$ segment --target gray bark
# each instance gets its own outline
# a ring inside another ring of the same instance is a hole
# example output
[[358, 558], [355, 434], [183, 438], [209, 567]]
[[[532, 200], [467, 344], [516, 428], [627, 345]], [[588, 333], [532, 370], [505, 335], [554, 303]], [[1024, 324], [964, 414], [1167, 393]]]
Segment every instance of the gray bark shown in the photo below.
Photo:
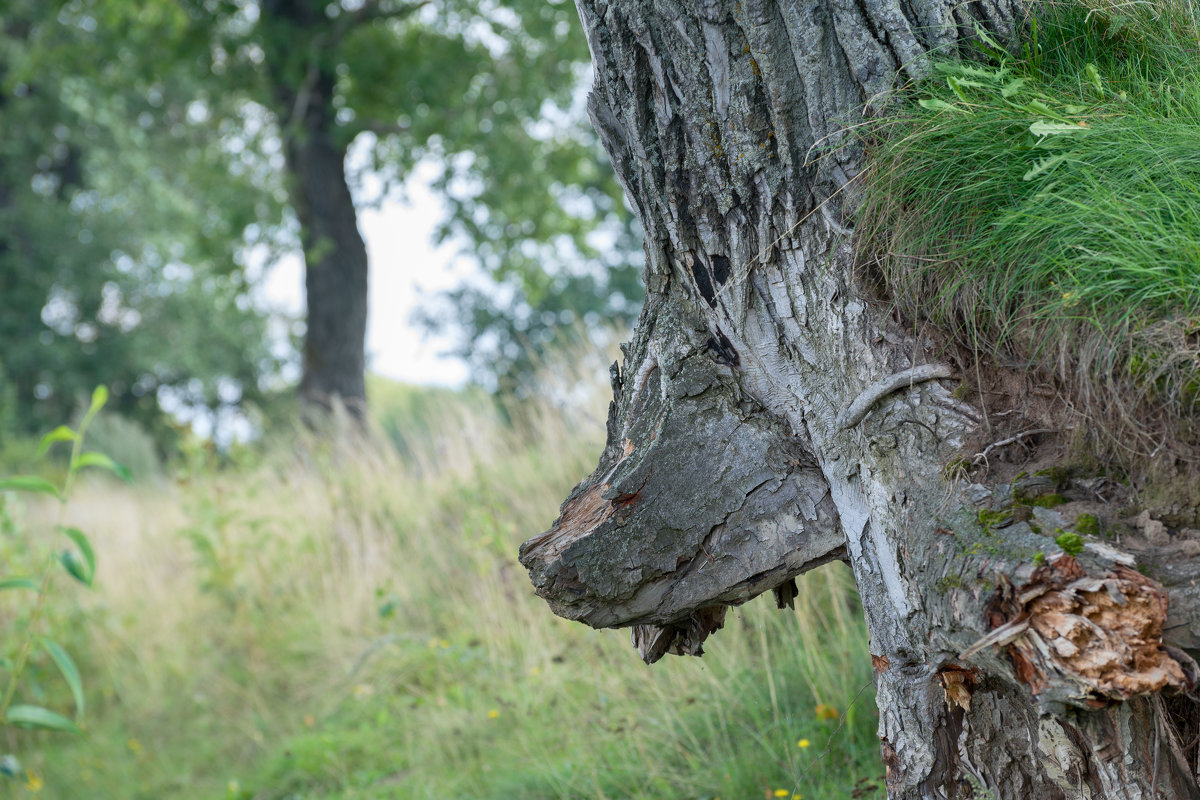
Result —
[[699, 653], [705, 637], [722, 625], [725, 607], [773, 588], [781, 605], [792, 597], [794, 575], [838, 557], [852, 565], [863, 601], [876, 669], [882, 755], [892, 798], [966, 798], [986, 789], [996, 798], [1171, 798], [1200, 796], [1159, 693], [1192, 688], [1194, 662], [1161, 642], [1167, 591], [1137, 571], [1128, 555], [1100, 545], [1070, 556], [1023, 521], [1000, 529], [980, 522], [1005, 512], [1013, 490], [947, 481], [943, 470], [981, 430], [982, 413], [951, 394], [950, 370], [930, 343], [900, 325], [854, 281], [850, 208], [863, 161], [847, 129], [883, 103], [895, 80], [922, 77], [930, 49], [952, 52], [980, 25], [1001, 40], [1014, 40], [1016, 6], [1007, 0], [963, 4], [946, 0], [815, 0], [811, 3], [578, 0], [597, 72], [590, 113], [646, 232], [648, 300], [622, 368], [614, 367], [607, 445], [595, 472], [574, 490], [554, 527], [521, 547], [536, 588], [557, 613], [598, 627], [632, 626], [634, 643], [648, 662], [668, 653]]

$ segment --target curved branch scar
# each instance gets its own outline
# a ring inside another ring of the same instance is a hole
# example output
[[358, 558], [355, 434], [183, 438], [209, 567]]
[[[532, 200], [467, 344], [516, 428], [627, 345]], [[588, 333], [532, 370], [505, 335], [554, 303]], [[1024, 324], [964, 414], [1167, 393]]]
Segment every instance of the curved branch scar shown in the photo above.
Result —
[[854, 400], [839, 416], [837, 423], [838, 430], [845, 430], [852, 427], [862, 421], [874, 405], [880, 400], [898, 390], [927, 381], [951, 377], [952, 371], [947, 365], [924, 364], [894, 374], [873, 383], [860, 393]]

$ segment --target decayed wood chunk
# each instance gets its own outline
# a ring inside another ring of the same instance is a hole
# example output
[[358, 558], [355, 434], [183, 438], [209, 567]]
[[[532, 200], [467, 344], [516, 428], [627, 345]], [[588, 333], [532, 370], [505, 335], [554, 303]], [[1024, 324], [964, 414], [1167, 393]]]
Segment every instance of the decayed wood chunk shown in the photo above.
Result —
[[1185, 691], [1193, 687], [1178, 659], [1179, 651], [1170, 652], [1161, 642], [1168, 606], [1167, 595], [1159, 584], [1119, 563], [1102, 574], [1088, 574], [1078, 560], [1064, 554], [1033, 573], [1031, 580], [1014, 591], [1005, 611], [1008, 618], [993, 633], [1012, 632], [1005, 646], [1019, 679], [1028, 684], [1035, 694], [1053, 693], [1059, 701], [1069, 695], [1095, 708], [1113, 701], [1167, 689]]

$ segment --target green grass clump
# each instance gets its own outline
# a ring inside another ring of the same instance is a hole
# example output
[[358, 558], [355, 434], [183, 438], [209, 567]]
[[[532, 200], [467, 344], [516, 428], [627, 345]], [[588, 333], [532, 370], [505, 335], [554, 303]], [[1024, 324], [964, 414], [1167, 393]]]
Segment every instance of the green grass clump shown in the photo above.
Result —
[[1157, 417], [1148, 420], [1143, 403], [1166, 409], [1166, 417], [1195, 413], [1200, 407], [1200, 39], [1194, 0], [1159, 1], [1104, 8], [1046, 2], [1035, 6], [1018, 57], [984, 35], [976, 61], [935, 61], [932, 79], [911, 90], [911, 101], [869, 128], [870, 170], [860, 215], [861, 255], [877, 255], [883, 282], [898, 304], [913, 318], [933, 320], [969, 347], [1008, 363], [1030, 363], [1058, 376], [1082, 410], [1114, 427], [1115, 437], [1132, 430], [1162, 440]]
[[1058, 534], [1055, 539], [1056, 544], [1066, 553], [1072, 556], [1078, 555], [1084, 550], [1084, 540], [1078, 533], [1061, 531], [1061, 529], [1056, 529]]
[[1073, 526], [1078, 533], [1085, 536], [1097, 536], [1101, 533], [1101, 528], [1099, 520], [1094, 514], [1082, 513], [1077, 516]]
[[[521, 413], [499, 414], [468, 399], [439, 395], [452, 428], [439, 428], [400, 457], [391, 443], [355, 440], [340, 445], [307, 439], [303, 433], [253, 464], [144, 490], [85, 484], [71, 505], [72, 525], [86, 520], [100, 558], [94, 589], [82, 599], [48, 608], [48, 627], [75, 653], [90, 688], [86, 736], [67, 739], [17, 732], [26, 776], [0, 783], [0, 796], [44, 800], [267, 800], [466, 797], [502, 799], [762, 797], [784, 791], [810, 798], [883, 797], [870, 657], [853, 582], [844, 567], [833, 564], [803, 578], [795, 612], [777, 612], [768, 598], [734, 610], [701, 659], [670, 658], [648, 669], [620, 631], [597, 631], [556, 618], [534, 593], [515, 553], [520, 540], [549, 526], [574, 481], [589, 471], [602, 444], [604, 406], [591, 406], [522, 403]], [[0, 553], [24, 550], [43, 508], [9, 506], [10, 522], [0, 525]], [[70, 702], [51, 664], [34, 664], [30, 690], [48, 692], [47, 702]]]

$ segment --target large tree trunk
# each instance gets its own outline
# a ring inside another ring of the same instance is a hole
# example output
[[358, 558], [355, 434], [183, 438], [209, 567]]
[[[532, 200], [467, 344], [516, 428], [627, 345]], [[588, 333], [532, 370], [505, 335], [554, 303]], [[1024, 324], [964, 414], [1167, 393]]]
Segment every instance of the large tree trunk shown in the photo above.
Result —
[[328, 129], [303, 128], [288, 145], [288, 161], [294, 184], [294, 203], [301, 226], [306, 265], [305, 279], [307, 311], [300, 399], [305, 406], [328, 410], [335, 397], [357, 418], [365, 412], [365, 344], [368, 298], [368, 264], [366, 248], [357, 225], [356, 212], [345, 176], [345, 148], [335, 144]]
[[345, 170], [346, 144], [339, 139], [334, 102], [336, 76], [323, 49], [329, 47], [334, 34], [323, 3], [312, 0], [264, 0], [260, 25], [286, 155], [292, 201], [300, 226], [305, 259], [306, 319], [300, 399], [305, 411], [327, 411], [338, 401], [360, 420], [365, 412], [365, 342], [368, 302], [368, 260]]
[[1200, 797], [1160, 693], [1192, 687], [1190, 658], [1161, 644], [1168, 593], [1121, 552], [1095, 543], [1073, 557], [1022, 521], [997, 530], [986, 522], [1012, 502], [1013, 489], [947, 480], [943, 468], [986, 433], [982, 410], [955, 398], [944, 351], [895, 321], [854, 279], [849, 208], [863, 162], [847, 130], [870, 106], [881, 109], [893, 81], [924, 76], [928, 51], [954, 52], [979, 25], [1001, 40], [1014, 41], [1017, 11], [1011, 0], [880, 0], [797, 3], [578, 0], [597, 72], [589, 111], [646, 232], [648, 299], [622, 369], [614, 368], [608, 442], [597, 470], [572, 493], [554, 527], [521, 547], [536, 587], [558, 613], [597, 626], [633, 626], [633, 640], [648, 662], [671, 653], [696, 653], [731, 605], [773, 588], [781, 604], [790, 598], [793, 576], [832, 559], [844, 558], [854, 569], [870, 631], [889, 795], [894, 798], [1052, 798]]

